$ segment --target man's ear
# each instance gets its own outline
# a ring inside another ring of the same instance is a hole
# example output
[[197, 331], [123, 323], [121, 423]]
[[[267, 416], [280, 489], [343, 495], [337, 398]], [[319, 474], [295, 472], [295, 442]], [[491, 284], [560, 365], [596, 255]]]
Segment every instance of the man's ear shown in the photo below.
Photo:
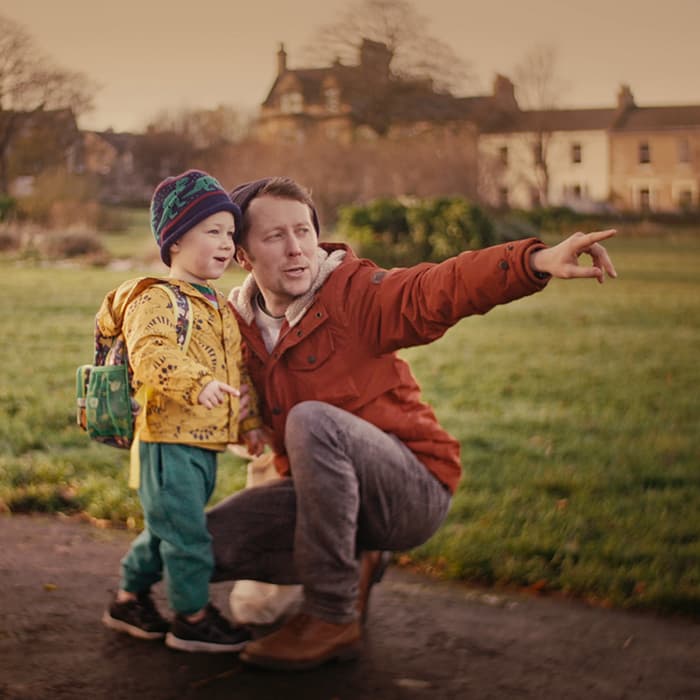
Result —
[[235, 251], [234, 258], [238, 264], [240, 266], [248, 272], [252, 271], [252, 265], [251, 265], [246, 252], [241, 246], [237, 246]]

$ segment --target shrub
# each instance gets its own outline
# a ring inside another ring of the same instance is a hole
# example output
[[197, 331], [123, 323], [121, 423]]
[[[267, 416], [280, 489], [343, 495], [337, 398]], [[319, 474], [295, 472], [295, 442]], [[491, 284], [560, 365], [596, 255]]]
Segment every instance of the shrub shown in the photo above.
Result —
[[482, 209], [462, 197], [442, 197], [405, 203], [395, 199], [377, 199], [365, 205], [352, 205], [339, 208], [338, 230], [351, 241], [361, 256], [368, 257], [382, 267], [409, 266], [423, 261], [438, 262], [465, 250], [485, 247], [497, 241], [492, 221]]
[[92, 187], [86, 178], [66, 172], [60, 169], [44, 171], [35, 180], [32, 194], [18, 200], [18, 211], [24, 218], [41, 225], [56, 228], [78, 225], [91, 228], [96, 226], [98, 209]]
[[530, 237], [536, 237], [540, 235], [540, 231], [527, 219], [516, 214], [511, 215], [497, 216], [494, 220], [494, 231], [496, 239], [500, 241], [510, 241]]
[[104, 246], [94, 233], [82, 232], [69, 232], [67, 233], [46, 235], [41, 246], [41, 252], [51, 259], [87, 257], [100, 260], [105, 254]]
[[519, 215], [532, 224], [538, 231], [552, 233], [559, 233], [572, 230], [574, 224], [584, 218], [584, 217], [568, 207], [562, 206], [553, 206], [551, 207], [520, 211]]
[[0, 230], [0, 252], [13, 252], [19, 250], [21, 244], [19, 235], [15, 232], [10, 230]]
[[15, 211], [17, 206], [17, 200], [11, 196], [5, 195], [0, 194], [0, 221], [5, 221], [9, 219]]
[[124, 233], [129, 229], [130, 219], [128, 212], [122, 207], [108, 206], [101, 206], [97, 213], [96, 224], [97, 230], [113, 233]]

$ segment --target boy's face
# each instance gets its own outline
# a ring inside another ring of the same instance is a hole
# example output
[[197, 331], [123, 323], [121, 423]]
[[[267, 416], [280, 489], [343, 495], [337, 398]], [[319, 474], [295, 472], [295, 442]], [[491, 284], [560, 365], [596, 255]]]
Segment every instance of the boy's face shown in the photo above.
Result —
[[264, 195], [250, 202], [247, 214], [250, 224], [244, 244], [239, 250], [238, 261], [244, 268], [252, 273], [258, 286], [262, 293], [268, 310], [275, 315], [282, 315], [291, 302], [308, 291], [318, 272], [317, 239], [309, 208], [305, 203], [290, 199]]
[[207, 280], [218, 279], [224, 272], [232, 260], [235, 249], [233, 238], [235, 228], [233, 213], [226, 211], [222, 211], [211, 215], [194, 226], [189, 230], [170, 247], [171, 264], [170, 269], [170, 277], [197, 284], [206, 284]]

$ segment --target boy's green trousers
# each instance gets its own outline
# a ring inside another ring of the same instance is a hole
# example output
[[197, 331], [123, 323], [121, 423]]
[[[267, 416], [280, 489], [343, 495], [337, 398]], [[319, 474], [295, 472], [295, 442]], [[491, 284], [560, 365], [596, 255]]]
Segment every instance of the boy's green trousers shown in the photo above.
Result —
[[145, 591], [165, 576], [166, 592], [170, 606], [175, 612], [187, 615], [201, 610], [209, 602], [209, 584], [213, 566], [211, 539], [207, 526], [205, 508], [213, 492], [216, 482], [217, 453], [207, 449], [177, 444], [140, 442], [141, 469], [139, 495], [144, 513], [145, 527], [121, 562], [121, 588], [136, 594]]

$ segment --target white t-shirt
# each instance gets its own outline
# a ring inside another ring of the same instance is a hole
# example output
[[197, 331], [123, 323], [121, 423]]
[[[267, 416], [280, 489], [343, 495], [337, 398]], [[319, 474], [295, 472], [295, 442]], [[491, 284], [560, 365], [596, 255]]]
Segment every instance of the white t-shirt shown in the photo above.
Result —
[[277, 317], [272, 316], [262, 309], [259, 298], [256, 294], [254, 302], [254, 311], [256, 323], [260, 330], [267, 351], [271, 352], [278, 340], [281, 328], [285, 320], [285, 316]]

